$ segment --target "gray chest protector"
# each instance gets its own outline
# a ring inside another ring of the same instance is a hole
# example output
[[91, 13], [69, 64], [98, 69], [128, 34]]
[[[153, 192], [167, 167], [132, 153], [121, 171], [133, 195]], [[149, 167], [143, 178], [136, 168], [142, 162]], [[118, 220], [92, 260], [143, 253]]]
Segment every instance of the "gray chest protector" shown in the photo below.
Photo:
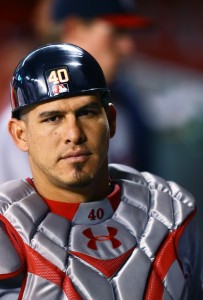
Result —
[[[102, 211], [106, 208], [105, 200], [84, 204], [81, 209], [80, 217], [76, 216], [71, 222], [64, 218], [49, 211], [48, 207], [32, 186], [25, 181], [18, 180], [2, 185], [0, 191], [0, 205], [1, 215], [0, 240], [4, 245], [1, 255], [1, 278], [13, 280], [23, 274], [24, 280], [20, 288], [13, 288], [14, 298], [0, 298], [4, 299], [45, 300], [125, 300], [158, 299], [170, 300], [186, 299], [187, 292], [186, 281], [177, 258], [177, 244], [188, 218], [194, 210], [194, 199], [176, 184], [171, 182], [167, 182], [149, 173], [140, 173], [131, 168], [118, 165], [110, 165], [110, 175], [114, 183], [119, 184], [121, 191], [121, 201], [116, 211], [103, 217]], [[87, 219], [86, 212], [92, 208], [98, 216], [94, 221], [85, 222]]]

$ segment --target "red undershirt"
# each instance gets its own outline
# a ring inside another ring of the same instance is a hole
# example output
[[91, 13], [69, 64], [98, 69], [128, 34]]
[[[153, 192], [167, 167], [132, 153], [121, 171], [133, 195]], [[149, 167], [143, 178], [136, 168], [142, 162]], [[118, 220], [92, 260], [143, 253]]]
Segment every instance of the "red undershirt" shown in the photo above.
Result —
[[[50, 211], [67, 219], [71, 221], [74, 217], [79, 208], [81, 203], [72, 203], [64, 202], [53, 200], [47, 199], [43, 197], [44, 202], [46, 203], [50, 210]], [[120, 202], [120, 188], [118, 184], [117, 183], [114, 187], [113, 191], [108, 195], [107, 194], [106, 199], [108, 199], [112, 207], [112, 208], [114, 212], [117, 208]], [[30, 184], [35, 188], [33, 181], [29, 178], [26, 179], [29, 184]]]

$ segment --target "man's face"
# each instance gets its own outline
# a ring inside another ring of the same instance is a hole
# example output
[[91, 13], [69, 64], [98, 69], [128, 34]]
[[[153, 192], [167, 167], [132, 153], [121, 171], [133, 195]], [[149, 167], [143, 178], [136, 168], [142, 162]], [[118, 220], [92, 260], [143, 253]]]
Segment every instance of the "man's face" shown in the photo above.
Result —
[[[100, 19], [96, 19], [91, 22], [86, 22], [81, 20], [74, 23], [74, 26], [70, 26], [70, 23], [67, 23], [67, 29], [62, 37], [62, 41], [68, 42], [79, 45], [90, 53], [94, 56], [101, 66], [104, 72], [106, 78], [108, 82], [111, 82], [113, 79], [121, 62], [127, 57], [134, 52], [135, 43], [132, 36], [129, 32], [120, 30], [108, 22]], [[70, 27], [74, 29], [71, 35], [70, 33]]]
[[47, 102], [36, 106], [26, 114], [24, 119], [25, 125], [25, 133], [26, 145], [33, 176], [34, 177], [62, 188], [76, 189], [89, 185], [96, 177], [101, 176], [107, 166], [107, 157], [109, 142], [109, 138], [114, 135], [115, 116], [112, 112], [112, 107], [104, 109], [98, 96], [88, 95], [83, 95], [70, 98]]

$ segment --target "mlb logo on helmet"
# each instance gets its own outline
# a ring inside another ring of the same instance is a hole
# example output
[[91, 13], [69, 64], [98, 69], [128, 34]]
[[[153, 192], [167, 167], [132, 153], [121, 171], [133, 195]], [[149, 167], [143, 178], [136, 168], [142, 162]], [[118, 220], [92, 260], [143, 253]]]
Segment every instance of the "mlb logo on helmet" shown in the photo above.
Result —
[[69, 92], [69, 90], [67, 85], [67, 83], [65, 87], [65, 84], [60, 84], [58, 85], [53, 85], [52, 87], [52, 91], [54, 96], [60, 94], [60, 93]]
[[56, 96], [60, 94], [65, 92], [69, 92], [68, 82], [69, 80], [69, 76], [67, 68], [63, 67], [64, 68], [53, 69], [46, 71], [46, 80], [49, 90], [50, 96]]

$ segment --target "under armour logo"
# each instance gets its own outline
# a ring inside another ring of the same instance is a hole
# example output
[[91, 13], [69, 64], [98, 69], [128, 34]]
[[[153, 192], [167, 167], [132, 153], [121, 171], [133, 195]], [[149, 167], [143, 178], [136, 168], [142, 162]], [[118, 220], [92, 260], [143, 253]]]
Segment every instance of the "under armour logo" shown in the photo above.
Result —
[[83, 231], [83, 233], [86, 237], [90, 239], [88, 243], [87, 244], [88, 248], [95, 250], [98, 250], [97, 246], [97, 242], [104, 242], [110, 240], [112, 244], [113, 249], [114, 249], [118, 248], [121, 244], [121, 242], [117, 239], [115, 237], [118, 231], [116, 228], [111, 227], [107, 227], [107, 228], [109, 235], [102, 235], [94, 236], [92, 230], [89, 228]]

